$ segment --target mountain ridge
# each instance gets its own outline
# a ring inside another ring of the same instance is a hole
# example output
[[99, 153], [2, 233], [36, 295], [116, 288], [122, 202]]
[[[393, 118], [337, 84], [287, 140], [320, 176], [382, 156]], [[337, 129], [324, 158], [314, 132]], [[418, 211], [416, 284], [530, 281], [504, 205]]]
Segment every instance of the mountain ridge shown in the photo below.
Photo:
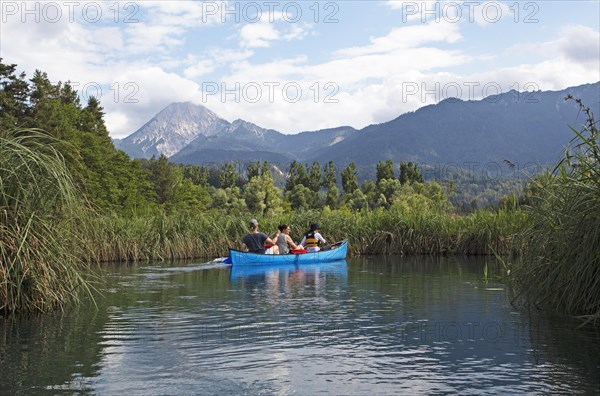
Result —
[[[205, 128], [192, 128], [183, 123], [171, 120], [173, 129], [193, 130], [196, 136], [181, 134], [180, 148], [175, 151], [176, 145], [157, 133], [143, 131], [144, 127], [153, 125], [154, 118], [133, 134], [116, 144], [135, 158], [140, 152], [147, 158], [160, 152], [161, 147], [169, 146], [174, 152], [168, 155], [173, 162], [199, 164], [214, 162], [267, 160], [271, 162], [290, 162], [294, 160], [306, 162], [318, 161], [323, 163], [333, 159], [339, 168], [354, 160], [360, 166], [369, 167], [381, 160], [406, 161], [434, 164], [457, 164], [464, 167], [472, 163], [501, 162], [505, 159], [515, 163], [549, 164], [572, 137], [568, 128], [584, 121], [576, 104], [565, 102], [564, 97], [568, 94], [581, 99], [595, 114], [599, 113], [600, 81], [556, 91], [519, 92], [514, 90], [477, 100], [464, 100], [452, 98], [405, 113], [387, 122], [369, 125], [359, 130], [345, 126], [288, 135], [239, 119], [230, 123], [200, 105], [184, 104], [201, 107], [210, 120], [201, 123]], [[159, 132], [169, 132], [163, 116]], [[140, 137], [141, 146], [146, 145], [145, 149], [141, 149], [131, 142]], [[168, 106], [155, 117], [171, 106], [180, 106], [176, 103]], [[130, 139], [130, 147], [122, 142]]]

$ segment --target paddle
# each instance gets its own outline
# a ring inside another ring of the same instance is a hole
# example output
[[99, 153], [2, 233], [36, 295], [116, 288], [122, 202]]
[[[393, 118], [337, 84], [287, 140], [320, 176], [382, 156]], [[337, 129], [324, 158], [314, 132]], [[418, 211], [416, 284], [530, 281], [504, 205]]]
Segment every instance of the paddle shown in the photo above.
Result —
[[330, 250], [344, 243], [346, 241], [344, 240], [328, 245], [324, 245], [321, 250]]

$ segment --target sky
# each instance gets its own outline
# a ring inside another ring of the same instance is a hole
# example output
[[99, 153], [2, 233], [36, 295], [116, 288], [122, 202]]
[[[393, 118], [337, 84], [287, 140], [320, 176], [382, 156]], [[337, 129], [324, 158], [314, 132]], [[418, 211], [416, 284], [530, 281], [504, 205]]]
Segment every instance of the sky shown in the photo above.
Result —
[[105, 119], [112, 138], [122, 138], [136, 131], [169, 103], [189, 101], [203, 105], [228, 121], [241, 119], [288, 134], [346, 125], [359, 129], [371, 124], [389, 121], [404, 113], [453, 97], [472, 101], [514, 89], [520, 91], [555, 90], [600, 81], [600, 1], [576, 1], [281, 1], [14, 1], [0, 0], [0, 58], [31, 76], [36, 69], [47, 72], [51, 81], [72, 81], [84, 104], [90, 96], [99, 97], [106, 113]]

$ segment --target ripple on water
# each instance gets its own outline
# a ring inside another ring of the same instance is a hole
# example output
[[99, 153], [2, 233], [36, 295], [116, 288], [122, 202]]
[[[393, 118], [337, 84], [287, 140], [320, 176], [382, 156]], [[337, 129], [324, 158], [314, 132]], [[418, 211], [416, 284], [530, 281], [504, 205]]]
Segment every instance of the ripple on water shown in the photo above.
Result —
[[[26, 331], [11, 337], [24, 347], [4, 355], [3, 365], [22, 356], [45, 356], [48, 345], [31, 341], [60, 339], [60, 367], [74, 366], [69, 377], [47, 383], [31, 380], [35, 375], [28, 371], [26, 394], [33, 389], [51, 392], [88, 391], [95, 394], [160, 395], [198, 394], [241, 395], [286, 394], [383, 395], [447, 393], [451, 394], [578, 393], [598, 390], [598, 361], [582, 368], [577, 361], [586, 354], [600, 354], [598, 336], [569, 332], [552, 322], [545, 322], [543, 331], [531, 332], [537, 325], [529, 321], [529, 315], [516, 314], [500, 284], [483, 282], [480, 267], [455, 269], [435, 263], [434, 270], [421, 263], [411, 268], [399, 263], [378, 264], [371, 259], [365, 269], [339, 266], [330, 271], [317, 268], [305, 271], [272, 269], [264, 273], [254, 270], [234, 276], [222, 264], [154, 265], [125, 269], [108, 277], [106, 298], [97, 310], [83, 310], [69, 319], [73, 322], [55, 324], [58, 330], [39, 336], [40, 325], [31, 329], [32, 339], [25, 338]], [[579, 341], [564, 349], [559, 342], [568, 340], [565, 334]], [[572, 358], [568, 352], [581, 346], [580, 354]], [[71, 325], [68, 337], [55, 337]], [[20, 364], [19, 371], [27, 370], [27, 364]], [[66, 361], [72, 349], [73, 362]], [[38, 371], [52, 371], [52, 365]]]

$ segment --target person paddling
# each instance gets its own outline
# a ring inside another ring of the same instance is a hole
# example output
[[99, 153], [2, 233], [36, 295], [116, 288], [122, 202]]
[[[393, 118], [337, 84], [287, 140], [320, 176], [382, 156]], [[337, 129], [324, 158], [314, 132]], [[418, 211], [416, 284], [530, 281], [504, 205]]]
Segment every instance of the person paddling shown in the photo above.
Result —
[[317, 224], [312, 223], [310, 227], [310, 230], [305, 234], [303, 239], [300, 244], [306, 248], [308, 252], [317, 252], [320, 250], [320, 246], [327, 243], [326, 241], [319, 232], [320, 228], [321, 227]]
[[[249, 223], [250, 233], [244, 236], [242, 241], [244, 246], [244, 250], [254, 253], [263, 254], [278, 254], [279, 250], [277, 246], [274, 241], [265, 234], [258, 231], [259, 225], [257, 219], [251, 219]], [[267, 249], [265, 247], [265, 243], [269, 244], [274, 246]]]
[[276, 243], [279, 249], [279, 254], [287, 254], [290, 252], [290, 248], [295, 250], [296, 249], [302, 249], [302, 245], [296, 245], [292, 239], [289, 235], [291, 227], [285, 224], [281, 224], [278, 228]]

